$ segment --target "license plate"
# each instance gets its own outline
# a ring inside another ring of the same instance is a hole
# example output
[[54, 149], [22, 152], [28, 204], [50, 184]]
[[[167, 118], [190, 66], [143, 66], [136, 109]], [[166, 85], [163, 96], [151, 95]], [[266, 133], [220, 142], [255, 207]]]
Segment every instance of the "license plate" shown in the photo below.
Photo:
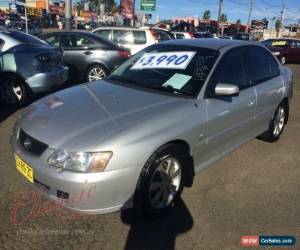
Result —
[[16, 167], [21, 174], [28, 180], [32, 183], [34, 183], [33, 178], [33, 168], [31, 167], [26, 163], [18, 156], [15, 153]]

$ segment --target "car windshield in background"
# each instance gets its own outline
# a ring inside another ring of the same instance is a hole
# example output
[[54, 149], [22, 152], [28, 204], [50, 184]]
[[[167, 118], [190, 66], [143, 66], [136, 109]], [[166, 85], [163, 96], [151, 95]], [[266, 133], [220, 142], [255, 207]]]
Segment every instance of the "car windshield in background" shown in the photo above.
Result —
[[286, 40], [274, 40], [272, 41], [270, 46], [273, 47], [281, 47], [283, 48], [288, 47], [288, 41]]
[[215, 50], [202, 48], [173, 45], [172, 46], [160, 44], [151, 46], [135, 55], [115, 70], [107, 80], [113, 82], [120, 82], [125, 84], [144, 88], [145, 89], [153, 89], [163, 92], [181, 95], [197, 96], [202, 87], [218, 56], [219, 52]]
[[24, 44], [41, 45], [45, 45], [46, 43], [35, 37], [25, 33], [12, 31], [9, 35], [16, 40]]

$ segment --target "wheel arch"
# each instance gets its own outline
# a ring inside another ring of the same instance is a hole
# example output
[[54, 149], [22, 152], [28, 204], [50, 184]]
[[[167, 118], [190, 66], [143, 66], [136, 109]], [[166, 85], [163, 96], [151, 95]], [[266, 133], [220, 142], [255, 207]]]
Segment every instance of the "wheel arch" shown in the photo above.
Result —
[[281, 102], [280, 104], [282, 104], [286, 107], [285, 118], [285, 124], [287, 124], [289, 117], [289, 99], [288, 97], [284, 97], [284, 98]]
[[151, 155], [150, 158], [158, 151], [162, 148], [165, 147], [167, 147], [169, 145], [174, 145], [183, 149], [183, 152], [187, 153], [185, 155], [186, 165], [185, 163], [187, 177], [184, 184], [185, 187], [190, 187], [192, 186], [195, 174], [194, 161], [193, 157], [191, 153], [191, 149], [189, 143], [182, 139], [175, 139], [167, 142], [166, 142], [158, 147], [156, 149]]
[[25, 81], [24, 77], [22, 77], [19, 73], [11, 71], [3, 71], [5, 72], [1, 72], [0, 75], [0, 82], [1, 84], [1, 79], [2, 79], [8, 76], [12, 76], [17, 78], [22, 81], [25, 86], [28, 89], [26, 90], [30, 90], [30, 88], [26, 81]]

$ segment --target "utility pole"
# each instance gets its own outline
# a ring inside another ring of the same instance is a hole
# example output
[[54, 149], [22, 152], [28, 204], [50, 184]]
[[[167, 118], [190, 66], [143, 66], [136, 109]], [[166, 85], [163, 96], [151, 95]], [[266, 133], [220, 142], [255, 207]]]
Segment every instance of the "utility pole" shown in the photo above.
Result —
[[219, 37], [220, 22], [220, 17], [223, 11], [223, 0], [219, 0], [219, 4], [218, 19], [218, 23], [217, 34]]
[[25, 28], [27, 35], [28, 33], [28, 18], [27, 13], [26, 0], [25, 1], [24, 9], [25, 13]]
[[65, 0], [65, 30], [67, 31], [71, 31], [72, 29], [72, 4], [72, 0]]
[[279, 17], [280, 23], [280, 30], [282, 30], [284, 17], [285, 7], [285, 2], [283, 2], [282, 7], [280, 14], [280, 19]]
[[249, 11], [247, 25], [249, 30], [249, 28], [251, 23], [251, 19], [253, 7], [253, 1], [255, 0], [249, 0]]
[[284, 18], [285, 6], [285, 1], [282, 5], [282, 8], [280, 14], [280, 21], [282, 25], [283, 23]]
[[133, 12], [132, 16], [133, 14], [133, 27], [135, 27], [135, 0], [133, 2], [133, 9], [132, 14]]

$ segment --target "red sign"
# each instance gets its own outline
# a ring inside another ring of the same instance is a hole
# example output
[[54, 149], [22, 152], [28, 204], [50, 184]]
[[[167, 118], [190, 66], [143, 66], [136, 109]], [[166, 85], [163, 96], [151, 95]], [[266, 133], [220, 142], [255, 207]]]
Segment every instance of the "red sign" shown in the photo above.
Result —
[[133, 3], [135, 1], [131, 0], [121, 0], [121, 3], [122, 15], [127, 18], [132, 18], [133, 16], [133, 11], [134, 13], [133, 8], [134, 8]]
[[242, 236], [241, 239], [240, 244], [241, 242], [241, 246], [259, 246], [259, 236]]

